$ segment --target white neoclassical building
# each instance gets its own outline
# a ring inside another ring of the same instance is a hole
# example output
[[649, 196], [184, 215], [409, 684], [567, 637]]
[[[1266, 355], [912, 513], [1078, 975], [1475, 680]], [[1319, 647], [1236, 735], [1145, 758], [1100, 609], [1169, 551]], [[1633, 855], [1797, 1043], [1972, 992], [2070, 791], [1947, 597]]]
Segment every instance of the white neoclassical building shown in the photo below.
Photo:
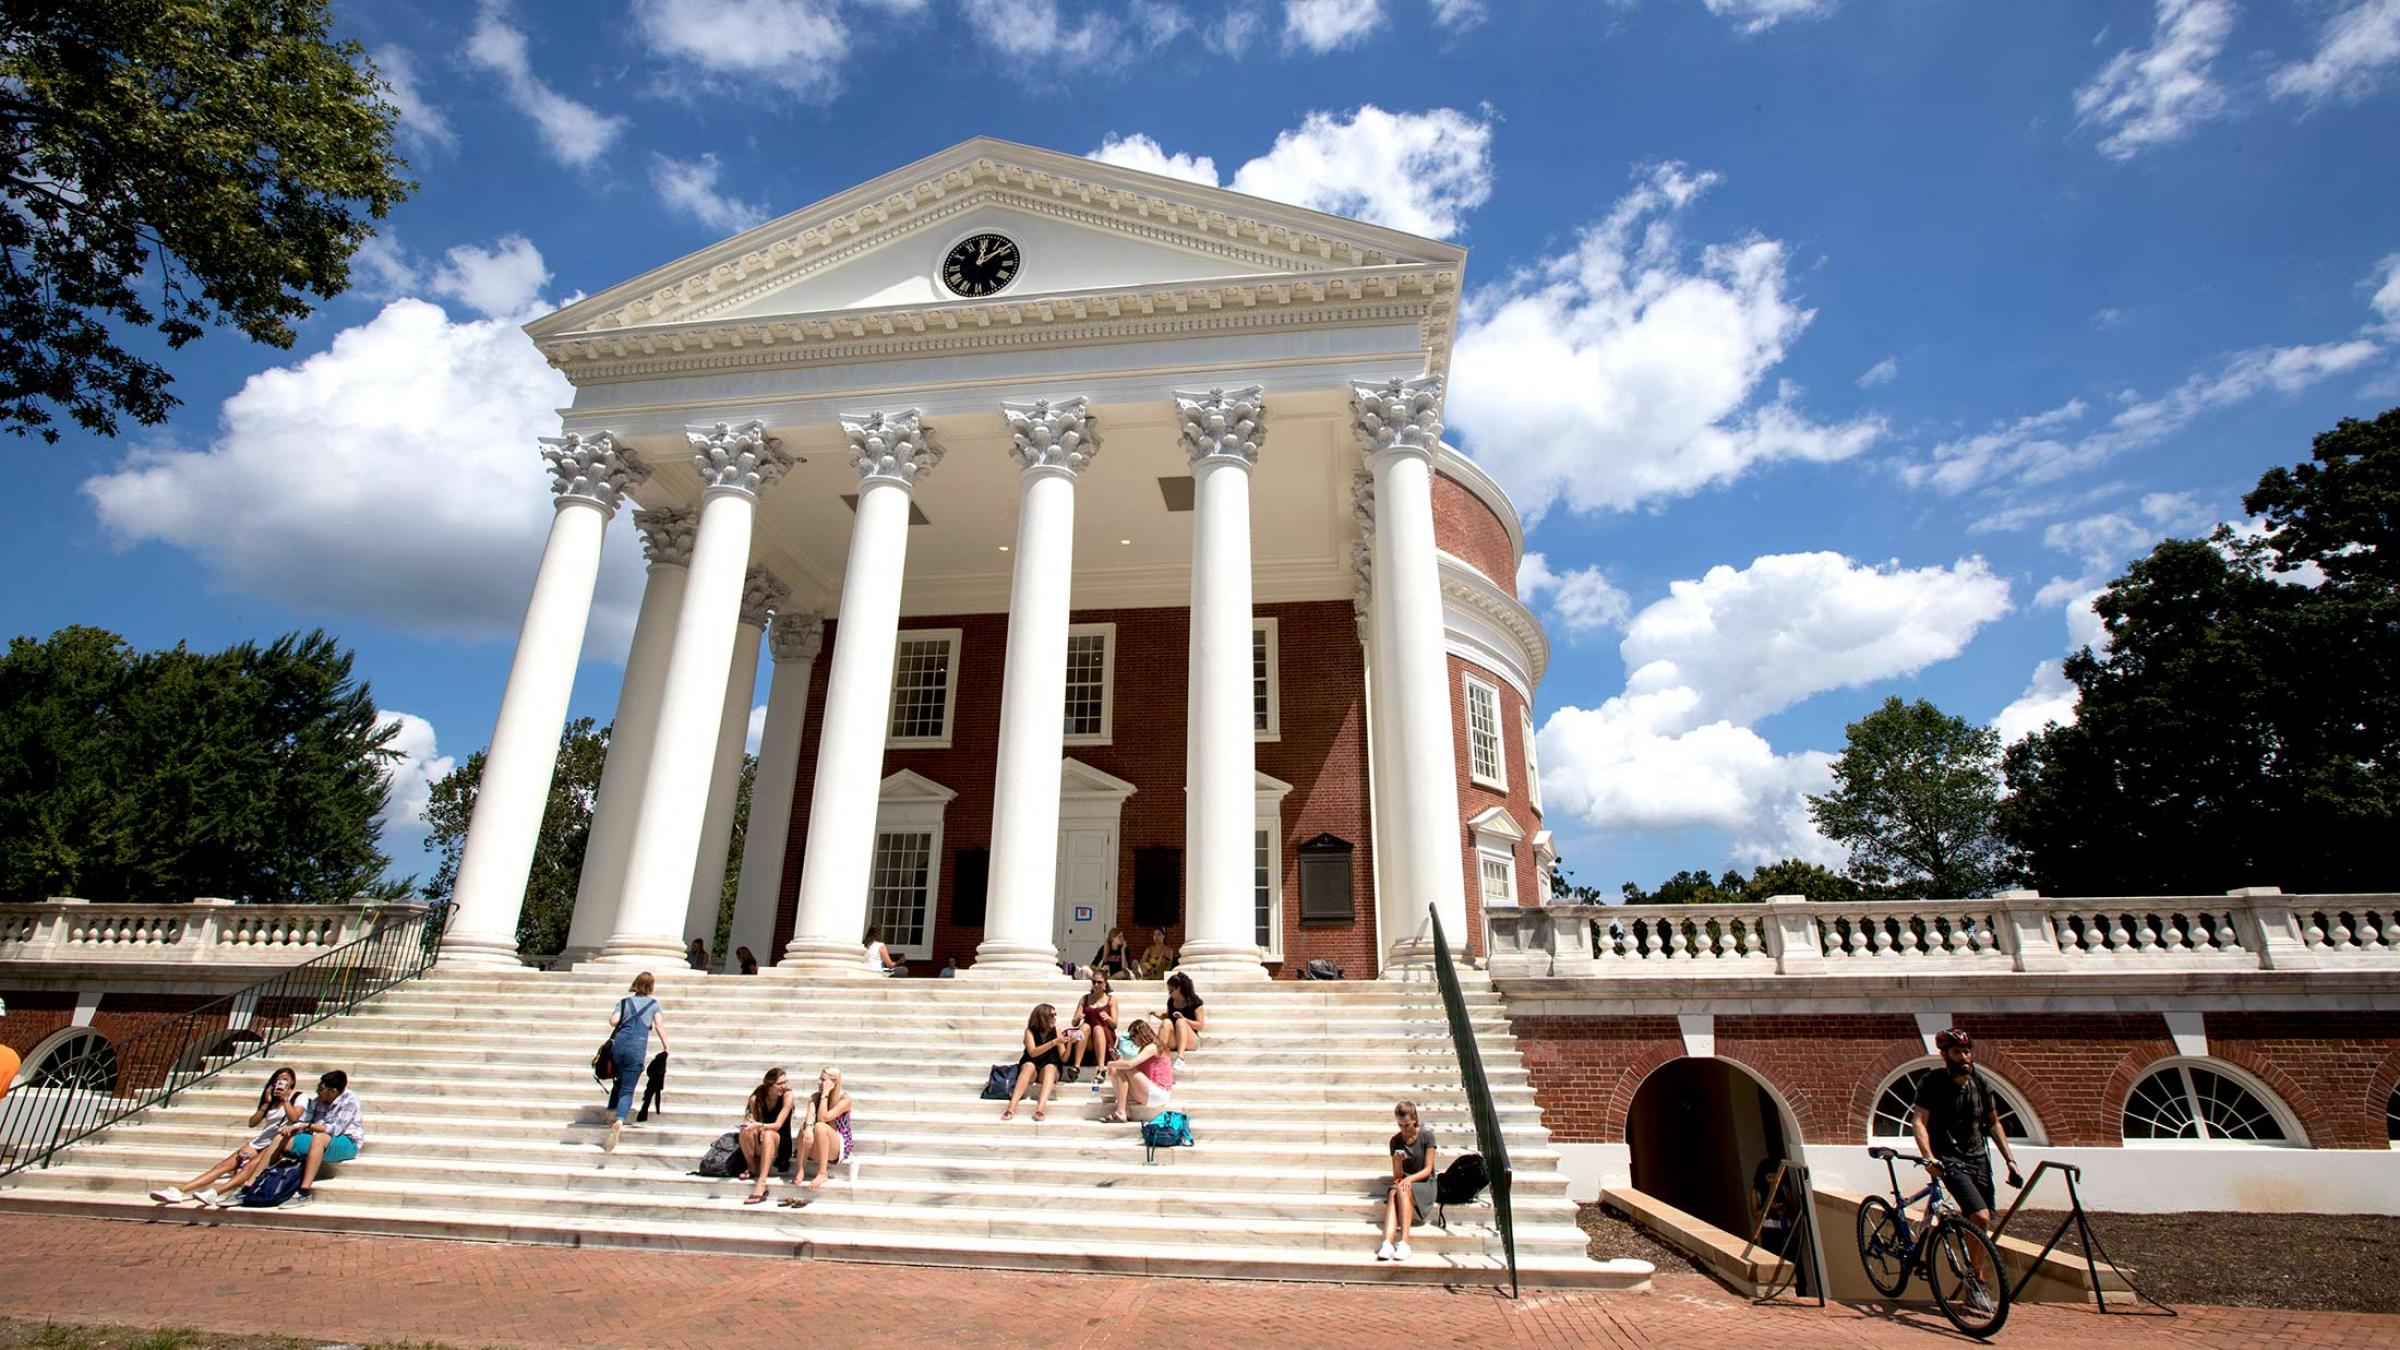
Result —
[[574, 960], [668, 966], [714, 926], [760, 654], [774, 664], [733, 923], [733, 943], [788, 971], [858, 972], [867, 927], [921, 971], [1030, 972], [1089, 957], [1111, 927], [1180, 944], [1185, 966], [1221, 978], [1296, 973], [1310, 959], [1334, 960], [1355, 977], [1425, 957], [1431, 911], [1467, 947], [1482, 905], [1538, 901], [1549, 863], [1528, 714], [1547, 644], [1515, 590], [1522, 526], [1502, 491], [1441, 439], [1441, 406], [1465, 253], [1442, 242], [1055, 153], [978, 138], [595, 294], [526, 329], [576, 389], [560, 435], [544, 442], [557, 502], [459, 869], [449, 962], [513, 964], [518, 914], [590, 606], [603, 532], [628, 507], [650, 562], [568, 944]]

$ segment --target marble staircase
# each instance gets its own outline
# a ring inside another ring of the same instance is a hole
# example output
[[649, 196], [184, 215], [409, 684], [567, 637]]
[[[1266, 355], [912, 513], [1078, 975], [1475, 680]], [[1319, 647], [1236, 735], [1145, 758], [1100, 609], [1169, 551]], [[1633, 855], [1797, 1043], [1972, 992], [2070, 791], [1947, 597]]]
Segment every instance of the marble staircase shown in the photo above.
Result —
[[[671, 1066], [663, 1110], [603, 1153], [604, 1095], [587, 1068], [625, 981], [619, 974], [437, 971], [279, 1046], [269, 1062], [295, 1065], [306, 1083], [325, 1068], [345, 1068], [367, 1109], [367, 1148], [321, 1183], [318, 1203], [299, 1211], [161, 1208], [145, 1192], [198, 1171], [235, 1145], [267, 1065], [248, 1062], [67, 1152], [57, 1164], [0, 1181], [0, 1209], [458, 1238], [1027, 1269], [1353, 1281], [1492, 1282], [1505, 1269], [1489, 1201], [1451, 1210], [1447, 1230], [1420, 1225], [1408, 1264], [1374, 1261], [1393, 1101], [1412, 1097], [1447, 1152], [1473, 1148], [1473, 1133], [1438, 992], [1429, 982], [1256, 985], [1203, 991], [1212, 1021], [1204, 1046], [1186, 1059], [1172, 1105], [1190, 1115], [1198, 1143], [1148, 1160], [1133, 1127], [1099, 1123], [1103, 1098], [1086, 1084], [1062, 1084], [1044, 1122], [977, 1097], [991, 1064], [1009, 1059], [1033, 1003], [1069, 1007], [1080, 988], [1065, 981], [808, 981], [671, 973], [659, 977]], [[856, 1173], [841, 1170], [804, 1210], [739, 1204], [749, 1183], [691, 1174], [701, 1151], [736, 1122], [764, 1067], [781, 1064], [804, 1092], [824, 1064], [840, 1066], [855, 1100]], [[1529, 1286], [1645, 1287], [1647, 1262], [1591, 1259], [1497, 996], [1473, 973], [1467, 999], [1513, 1159], [1519, 1269]], [[1133, 982], [1117, 989], [1126, 1021], [1163, 1005], [1163, 986]]]

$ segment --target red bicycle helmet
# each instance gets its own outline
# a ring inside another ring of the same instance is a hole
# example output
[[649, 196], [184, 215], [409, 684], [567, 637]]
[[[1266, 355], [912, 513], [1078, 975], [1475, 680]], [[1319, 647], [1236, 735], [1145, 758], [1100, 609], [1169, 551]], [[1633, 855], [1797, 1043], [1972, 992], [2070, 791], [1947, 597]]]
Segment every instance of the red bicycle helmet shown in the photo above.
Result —
[[1937, 1050], [1945, 1050], [1951, 1048], [1972, 1049], [1974, 1045], [1973, 1037], [1963, 1029], [1952, 1027], [1937, 1033], [1934, 1039], [1934, 1044]]

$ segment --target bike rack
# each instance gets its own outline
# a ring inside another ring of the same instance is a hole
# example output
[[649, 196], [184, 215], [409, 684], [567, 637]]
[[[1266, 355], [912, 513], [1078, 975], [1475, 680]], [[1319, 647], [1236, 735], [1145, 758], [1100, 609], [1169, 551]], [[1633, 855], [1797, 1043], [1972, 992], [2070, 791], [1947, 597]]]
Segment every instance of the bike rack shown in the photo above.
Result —
[[2064, 1177], [2071, 1207], [2010, 1294], [2012, 1302], [2020, 1298], [2046, 1258], [2057, 1248], [2071, 1227], [2078, 1232], [2095, 1303], [2101, 1314], [2108, 1312], [2098, 1266], [2105, 1260], [2112, 1272], [2123, 1278], [2138, 1300], [2151, 1304], [2170, 1316], [2180, 1316], [2176, 1309], [2145, 1293], [2097, 1244], [2079, 1195], [2080, 1166], [2053, 1160], [2040, 1161], [1992, 1232], [1995, 1245], [2045, 1174], [2055, 1171]]
[[[1806, 1260], [1816, 1306], [1825, 1307], [1827, 1302], [1825, 1274], [1818, 1259], [1819, 1244], [1816, 1235], [1813, 1195], [1808, 1166], [1785, 1159], [1779, 1162], [1766, 1191], [1766, 1202], [1740, 1256], [1746, 1261], [1758, 1247], [1768, 1218], [1774, 1211], [1776, 1199], [1788, 1190], [1797, 1191], [1791, 1196], [1794, 1221], [1787, 1226], [1782, 1249], [1772, 1253], [1796, 1278], [1801, 1265], [1790, 1250], [1796, 1241]], [[1756, 1296], [1753, 1302], [1765, 1302], [1780, 1296], [1786, 1286], [1778, 1285]]]

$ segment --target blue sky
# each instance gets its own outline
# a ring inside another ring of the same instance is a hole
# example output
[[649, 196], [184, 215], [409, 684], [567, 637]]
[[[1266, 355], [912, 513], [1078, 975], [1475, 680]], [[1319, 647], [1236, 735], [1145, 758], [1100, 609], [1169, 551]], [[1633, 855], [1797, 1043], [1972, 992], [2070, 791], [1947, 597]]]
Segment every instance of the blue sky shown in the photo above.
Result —
[[[1824, 849], [1800, 807], [1849, 721], [1894, 692], [2017, 731], [2070, 712], [2054, 663], [2094, 629], [2081, 599], [2157, 538], [2239, 518], [2240, 492], [2335, 420], [2400, 403], [2400, 0], [2238, 0], [1982, 5], [1925, 0], [1247, 0], [615, 0], [556, 6], [385, 0], [338, 9], [392, 77], [419, 192], [289, 353], [215, 333], [173, 358], [184, 406], [165, 428], [16, 446], [19, 504], [1, 544], [0, 632], [102, 624], [145, 646], [226, 643], [321, 623], [353, 645], [381, 706], [410, 715], [391, 842], [404, 870], [423, 869], [408, 804], [488, 735], [549, 509], [534, 443], [566, 392], [514, 328], [526, 318], [977, 133], [1110, 158], [1455, 239], [1472, 251], [1449, 409], [1453, 440], [1489, 465], [1533, 516], [1534, 596], [1555, 643], [1538, 706], [1549, 820], [1578, 879], [1602, 885]], [[640, 566], [625, 528], [613, 534], [575, 712], [609, 717]]]

